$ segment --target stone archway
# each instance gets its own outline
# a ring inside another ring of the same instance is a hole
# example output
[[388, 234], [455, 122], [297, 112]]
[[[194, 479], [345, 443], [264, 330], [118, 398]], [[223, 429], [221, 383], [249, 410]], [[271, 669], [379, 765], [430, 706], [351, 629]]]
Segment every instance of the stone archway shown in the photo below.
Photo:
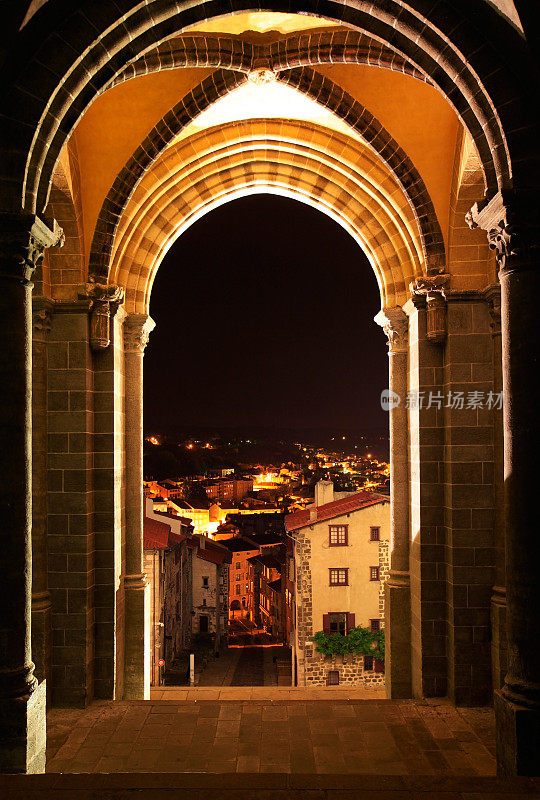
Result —
[[[535, 364], [539, 322], [533, 300], [538, 292], [535, 258], [538, 247], [538, 200], [536, 194], [539, 170], [536, 121], [530, 87], [537, 82], [534, 62], [524, 39], [486, 3], [479, 8], [475, 27], [468, 25], [466, 4], [441, 2], [426, 10], [423, 3], [379, 0], [365, 9], [325, 1], [316, 12], [373, 36], [432, 82], [453, 106], [471, 134], [479, 155], [487, 196], [474, 205], [469, 216], [470, 226], [488, 231], [490, 246], [495, 250], [502, 286], [505, 479], [510, 672], [497, 703], [500, 765], [507, 772], [531, 772], [536, 755], [522, 743], [528, 729], [538, 730], [538, 647], [533, 643], [540, 596], [531, 565], [535, 563], [537, 517], [532, 476], [538, 444], [534, 399], [538, 380], [530, 366]], [[46, 248], [61, 241], [60, 231], [35, 216], [47, 207], [51, 177], [63, 147], [76, 124], [97, 95], [143, 55], [178, 34], [182, 27], [229, 11], [217, 3], [198, 3], [179, 13], [173, 2], [126, 3], [122, 16], [116, 6], [103, 0], [93, 5], [94, 26], [87, 21], [82, 3], [73, 5], [66, 17], [62, 4], [49, 0], [24, 27], [9, 53], [1, 87], [8, 111], [1, 140], [10, 157], [3, 178], [2, 235], [3, 333], [7, 344], [1, 371], [11, 388], [13, 403], [2, 412], [3, 450], [10, 460], [1, 505], [8, 518], [6, 558], [14, 567], [4, 586], [13, 649], [3, 655], [2, 697], [17, 716], [17, 770], [41, 768], [42, 751], [27, 752], [27, 730], [36, 726], [34, 740], [42, 743], [43, 711], [38, 709], [42, 690], [35, 688], [29, 646], [30, 456], [28, 438], [30, 407], [29, 323], [30, 279]], [[489, 474], [489, 440], [484, 461], [472, 461], [476, 469], [455, 469], [466, 435], [481, 436], [480, 417], [470, 426], [459, 425], [450, 410], [429, 425], [416, 410], [408, 416], [412, 479], [409, 523], [411, 581], [416, 581], [411, 611], [417, 693], [450, 693], [455, 700], [472, 695], [485, 681], [485, 593], [491, 593], [489, 557], [489, 521], [474, 504], [485, 495], [477, 475]], [[470, 377], [486, 374], [487, 298], [449, 290], [444, 278], [429, 281], [418, 277], [406, 307], [409, 323], [409, 387], [435, 389], [458, 385], [456, 364], [467, 364]], [[90, 322], [77, 344], [116, 341], [109, 317], [121, 296], [94, 285], [79, 302], [81, 329]], [[91, 664], [108, 662], [110, 647], [110, 577], [96, 593], [103, 622], [103, 650], [88, 653]], [[92, 368], [100, 377], [104, 402], [114, 396], [114, 350], [96, 355]], [[455, 658], [447, 665], [450, 626], [482, 656], [481, 663]], [[113, 459], [101, 476], [109, 480], [119, 469], [109, 431], [100, 428], [101, 418], [91, 436], [103, 437], [103, 453]], [[97, 528], [107, 571], [114, 547], [104, 514]], [[382, 321], [393, 345], [400, 337], [401, 314], [395, 323], [388, 308]], [[81, 491], [67, 524], [76, 524], [75, 516], [89, 517], [89, 501]], [[466, 359], [460, 324], [475, 343]], [[471, 535], [480, 542], [484, 533], [488, 547], [467, 548]], [[107, 488], [101, 497], [114, 512], [116, 499]], [[461, 485], [476, 487], [474, 499], [467, 493]], [[452, 618], [442, 608], [452, 598]], [[302, 13], [312, 10], [308, 3], [294, 8]], [[457, 518], [470, 520], [470, 527], [456, 525]], [[443, 534], [451, 517], [451, 540]]]

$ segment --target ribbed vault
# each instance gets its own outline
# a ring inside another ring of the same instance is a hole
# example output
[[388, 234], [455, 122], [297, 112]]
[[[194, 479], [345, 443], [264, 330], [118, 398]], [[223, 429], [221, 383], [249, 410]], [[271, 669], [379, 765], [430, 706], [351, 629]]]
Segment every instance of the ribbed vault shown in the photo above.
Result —
[[344, 135], [313, 124], [288, 120], [253, 120], [248, 122], [217, 127], [178, 141], [165, 150], [139, 182], [120, 220], [114, 244], [108, 280], [126, 288], [126, 311], [148, 312], [151, 288], [158, 267], [167, 250], [185, 228], [204, 213], [235, 197], [254, 192], [269, 191], [296, 198], [329, 214], [352, 234], [366, 253], [377, 276], [383, 306], [405, 302], [408, 283], [424, 272], [422, 249], [415, 217], [396, 179], [367, 146]]
[[[333, 112], [362, 137], [393, 174], [411, 208], [418, 227], [422, 258], [426, 269], [440, 270], [445, 264], [445, 257], [443, 237], [433, 204], [423, 180], [411, 160], [375, 117], [357, 101], [331, 81], [307, 67], [280, 72], [279, 79]], [[132, 193], [145, 172], [188, 123], [219, 98], [238, 88], [247, 79], [242, 73], [225, 70], [216, 70], [177, 104], [154, 128], [118, 175], [102, 206], [95, 229], [89, 261], [89, 274], [100, 280], [106, 279], [117, 226]]]
[[322, 64], [363, 64], [408, 74], [420, 80], [430, 82], [424, 74], [391, 48], [366, 35], [353, 30], [334, 29], [330, 30], [282, 37], [277, 40], [258, 44], [250, 42], [247, 37], [217, 36], [206, 36], [202, 34], [186, 35], [169, 40], [129, 64], [103, 91], [137, 76], [151, 74], [156, 71], [186, 67], [213, 67], [248, 72], [254, 68], [263, 66], [276, 72], [306, 66], [314, 66]]
[[[196, 22], [232, 12], [230, 5], [200, 1], [180, 7], [172, 0], [151, 0], [143, 5], [131, 0], [120, 9], [117, 5], [97, 0], [86, 18], [82, 2], [74, 3], [66, 16], [62, 3], [47, 3], [39, 19], [31, 20], [22, 30], [18, 57], [10, 67], [10, 87], [4, 99], [8, 111], [3, 142], [13, 150], [13, 162], [6, 177], [6, 205], [17, 209], [21, 203], [26, 210], [40, 212], [46, 207], [50, 181], [59, 153], [82, 115], [93, 99], [134, 61]], [[511, 188], [517, 173], [522, 185], [535, 185], [537, 164], [533, 156], [537, 133], [531, 104], [526, 101], [526, 72], [517, 72], [515, 54], [525, 63], [524, 44], [517, 35], [511, 39], [506, 22], [499, 24], [496, 13], [485, 6], [476, 10], [475, 25], [469, 25], [469, 10], [459, 10], [448, 0], [426, 5], [418, 0], [406, 3], [401, 0], [377, 0], [368, 4], [322, 2], [317, 5], [317, 15], [342, 22], [385, 44], [430, 79], [450, 103], [473, 138], [482, 164], [489, 197], [500, 188]], [[50, 63], [49, 71], [40, 70], [43, 79], [36, 97], [35, 74], [41, 64]], [[313, 12], [312, 5], [296, 4], [289, 10], [306, 13]], [[238, 2], [234, 11], [254, 10], [249, 2]], [[514, 143], [518, 152], [514, 163], [510, 162], [509, 145]], [[518, 154], [529, 154], [522, 164]]]

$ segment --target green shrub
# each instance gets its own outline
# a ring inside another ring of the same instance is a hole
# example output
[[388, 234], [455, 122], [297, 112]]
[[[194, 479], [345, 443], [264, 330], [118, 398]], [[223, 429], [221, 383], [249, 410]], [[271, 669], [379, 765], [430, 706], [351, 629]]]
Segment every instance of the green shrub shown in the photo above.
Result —
[[362, 655], [371, 655], [380, 660], [385, 660], [384, 629], [374, 632], [367, 628], [359, 626], [353, 629], [345, 636], [339, 633], [327, 634], [322, 631], [315, 633], [311, 640], [316, 644], [316, 651], [325, 655], [345, 655], [351, 653]]

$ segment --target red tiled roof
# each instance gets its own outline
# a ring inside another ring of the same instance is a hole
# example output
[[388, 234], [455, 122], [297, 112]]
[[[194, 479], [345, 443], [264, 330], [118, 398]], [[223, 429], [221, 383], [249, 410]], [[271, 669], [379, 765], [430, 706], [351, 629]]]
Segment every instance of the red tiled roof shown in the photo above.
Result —
[[296, 512], [285, 517], [285, 523], [287, 531], [293, 531], [309, 525], [356, 511], [369, 506], [384, 502], [390, 502], [388, 497], [370, 492], [359, 492], [345, 498], [333, 501], [316, 508], [317, 516], [313, 521], [311, 518], [311, 511], [315, 510], [314, 508]]
[[151, 518], [145, 516], [143, 528], [143, 549], [166, 549], [185, 540], [187, 537], [181, 534], [172, 531], [170, 525], [164, 522]]
[[199, 547], [197, 551], [197, 558], [217, 564], [223, 564], [224, 562], [231, 563], [232, 561], [232, 555], [228, 550], [216, 547], [209, 542], [205, 542], [205, 548]]
[[143, 545], [144, 549], [166, 549], [168, 546], [170, 530], [170, 525], [165, 523], [145, 516], [143, 530]]

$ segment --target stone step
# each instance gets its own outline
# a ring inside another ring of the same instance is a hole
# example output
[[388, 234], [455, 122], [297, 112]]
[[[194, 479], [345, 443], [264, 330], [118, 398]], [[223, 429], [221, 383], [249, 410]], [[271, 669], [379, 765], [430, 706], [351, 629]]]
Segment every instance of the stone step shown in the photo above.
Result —
[[440, 800], [505, 800], [540, 800], [540, 778], [515, 778], [507, 780], [494, 777], [460, 776], [433, 776], [327, 775], [269, 773], [263, 774], [235, 773], [215, 774], [191, 772], [187, 773], [138, 773], [90, 774], [0, 775], [0, 797], [4, 800], [95, 800], [102, 797], [111, 800], [221, 800], [338, 800]]

